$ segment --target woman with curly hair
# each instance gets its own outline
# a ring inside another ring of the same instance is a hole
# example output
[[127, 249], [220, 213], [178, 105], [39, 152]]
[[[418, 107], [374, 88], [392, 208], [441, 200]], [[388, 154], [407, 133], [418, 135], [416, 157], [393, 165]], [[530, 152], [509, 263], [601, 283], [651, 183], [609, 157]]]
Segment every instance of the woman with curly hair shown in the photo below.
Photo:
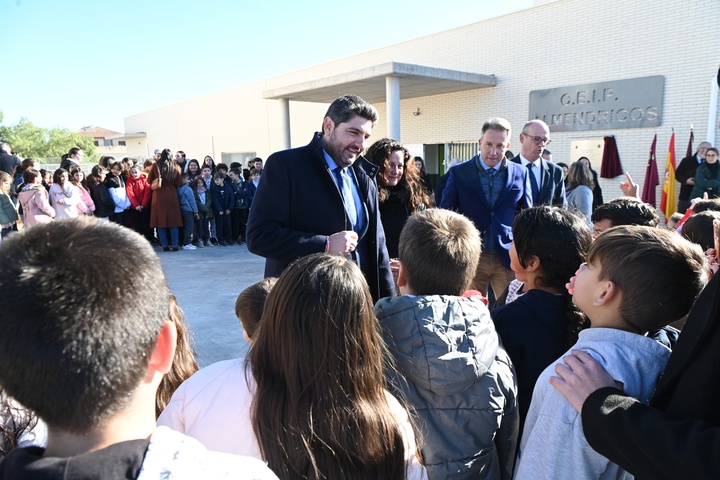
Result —
[[395, 140], [388, 138], [383, 138], [371, 146], [365, 156], [368, 160], [380, 168], [378, 175], [378, 194], [381, 219], [385, 233], [388, 252], [390, 258], [398, 258], [399, 237], [408, 217], [417, 211], [423, 210], [429, 206], [429, 198], [420, 178], [420, 174], [408, 150]]

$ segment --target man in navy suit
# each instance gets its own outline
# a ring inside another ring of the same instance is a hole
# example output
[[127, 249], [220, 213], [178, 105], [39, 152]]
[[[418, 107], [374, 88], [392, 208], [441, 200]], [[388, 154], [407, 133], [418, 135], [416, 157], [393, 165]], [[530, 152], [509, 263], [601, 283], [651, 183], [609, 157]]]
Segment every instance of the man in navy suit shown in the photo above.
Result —
[[322, 123], [322, 132], [317, 132], [308, 146], [273, 153], [267, 160], [250, 210], [247, 228], [247, 247], [253, 253], [266, 258], [265, 277], [278, 276], [294, 259], [314, 253], [323, 252], [345, 255], [357, 262], [367, 281], [374, 300], [395, 294], [395, 290], [378, 205], [377, 186], [374, 178], [379, 168], [363, 158], [362, 154], [378, 116], [376, 109], [357, 96], [346, 95], [336, 99], [330, 106]]
[[465, 162], [451, 168], [440, 207], [456, 211], [470, 218], [481, 233], [483, 249], [475, 276], [471, 287], [487, 296], [488, 284], [491, 284], [495, 296], [499, 296], [514, 278], [514, 274], [510, 267], [509, 249], [512, 242], [512, 233], [511, 228], [515, 214], [519, 209], [532, 206], [532, 200], [527, 179], [527, 170], [505, 158], [505, 153], [509, 145], [511, 129], [510, 123], [502, 118], [492, 118], [484, 123], [479, 144], [480, 154]]
[[511, 160], [527, 168], [530, 174], [528, 176], [529, 187], [533, 197], [533, 205], [547, 205], [566, 206], [566, 199], [562, 168], [542, 158], [544, 147], [550, 143], [549, 128], [547, 124], [541, 120], [532, 120], [525, 124], [520, 134], [521, 153]]

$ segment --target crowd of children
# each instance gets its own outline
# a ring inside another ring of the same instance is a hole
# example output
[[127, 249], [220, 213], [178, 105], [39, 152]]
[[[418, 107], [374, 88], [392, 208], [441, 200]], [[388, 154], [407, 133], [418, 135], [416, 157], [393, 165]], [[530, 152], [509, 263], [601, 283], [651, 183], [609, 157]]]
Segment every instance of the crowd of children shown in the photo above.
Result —
[[[294, 261], [278, 279], [265, 279], [240, 292], [234, 308], [250, 347], [248, 358], [222, 361], [198, 371], [178, 304], [168, 289], [156, 256], [140, 235], [152, 241], [153, 191], [172, 188], [184, 230], [159, 238], [164, 249], [184, 249], [241, 243], [263, 161], [254, 159], [252, 169], [216, 164], [213, 159], [175, 161], [166, 148], [155, 165], [105, 159], [86, 177], [79, 166], [56, 170], [48, 189], [39, 171], [27, 163], [18, 192], [26, 233], [12, 231], [18, 216], [10, 195], [11, 176], [0, 173], [0, 220], [5, 238], [0, 267], [0, 330], [14, 333], [0, 338], [0, 453], [8, 456], [0, 465], [0, 478], [23, 478], [34, 469], [50, 474], [75, 469], [84, 473], [130, 464], [132, 473], [186, 471], [198, 478], [215, 478], [236, 467], [236, 478], [241, 478], [320, 478], [624, 479], [644, 470], [591, 449], [587, 424], [562, 384], [578, 363], [598, 365], [613, 379], [612, 389], [647, 405], [676, 345], [682, 345], [685, 319], [695, 328], [691, 308], [705, 288], [716, 260], [714, 226], [720, 223], [720, 200], [694, 200], [688, 213], [662, 229], [654, 209], [634, 197], [623, 197], [600, 205], [588, 219], [554, 205], [522, 209], [513, 220], [510, 265], [517, 278], [490, 311], [485, 300], [468, 291], [481, 253], [480, 233], [469, 219], [452, 211], [432, 208], [411, 215], [400, 235], [396, 295], [374, 303], [358, 265], [342, 256], [318, 253]], [[85, 263], [108, 249], [139, 255], [146, 266], [136, 286], [155, 292], [147, 298], [128, 300], [121, 290], [87, 278], [107, 278], [101, 261]], [[720, 434], [716, 425], [702, 424], [701, 433], [711, 441]], [[71, 247], [94, 253], [81, 262], [67, 252]], [[86, 295], [101, 296], [105, 301], [83, 306]], [[712, 464], [703, 463], [708, 478], [719, 475]], [[47, 242], [55, 234], [68, 241]]]
[[[26, 227], [56, 219], [90, 215], [117, 223], [134, 230], [155, 245], [161, 244], [155, 225], [151, 226], [153, 199], [153, 189], [148, 177], [153, 167], [162, 154], [163, 150], [156, 150], [156, 158], [147, 160], [141, 165], [137, 160], [125, 157], [121, 161], [105, 155], [87, 174], [79, 164], [81, 150], [75, 149], [74, 156], [63, 156], [64, 168], [58, 168], [54, 172], [38, 169], [39, 163], [33, 159], [25, 159], [17, 169], [15, 179], [4, 173], [0, 181], [0, 216], [3, 238], [17, 231], [19, 223]], [[180, 170], [182, 180], [176, 188], [181, 220], [177, 242], [171, 239], [161, 246], [175, 250], [194, 250], [201, 247], [240, 245], [244, 244], [248, 214], [262, 171], [262, 159], [253, 158], [245, 169], [238, 163], [216, 165], [210, 156], [205, 157], [202, 167], [196, 159], [185, 160], [173, 162], [172, 167]]]

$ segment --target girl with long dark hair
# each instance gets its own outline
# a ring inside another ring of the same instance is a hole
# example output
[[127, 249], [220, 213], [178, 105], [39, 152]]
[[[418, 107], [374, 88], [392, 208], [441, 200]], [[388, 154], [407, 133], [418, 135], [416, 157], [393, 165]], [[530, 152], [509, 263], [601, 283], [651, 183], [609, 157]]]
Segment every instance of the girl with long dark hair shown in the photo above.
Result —
[[180, 387], [159, 419], [159, 423], [195, 436], [209, 449], [263, 458], [281, 479], [388, 479], [423, 478], [425, 470], [417, 461], [414, 434], [405, 408], [388, 392], [384, 366], [387, 357], [373, 312], [372, 298], [362, 273], [356, 264], [339, 255], [315, 254], [297, 260], [285, 270], [268, 296], [247, 362], [237, 359], [217, 363], [198, 372]]

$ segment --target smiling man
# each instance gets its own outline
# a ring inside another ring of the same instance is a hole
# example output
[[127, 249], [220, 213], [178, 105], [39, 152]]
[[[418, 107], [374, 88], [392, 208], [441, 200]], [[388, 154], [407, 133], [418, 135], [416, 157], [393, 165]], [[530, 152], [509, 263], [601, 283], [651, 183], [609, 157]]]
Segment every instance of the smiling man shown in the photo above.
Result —
[[345, 95], [335, 100], [330, 106], [323, 120], [322, 129], [307, 146], [278, 152], [268, 157], [250, 211], [247, 229], [247, 245], [251, 252], [266, 258], [265, 277], [279, 276], [289, 263], [300, 257], [319, 252], [326, 252], [345, 255], [357, 262], [364, 274], [374, 300], [394, 294], [394, 284], [390, 270], [383, 228], [379, 217], [376, 179], [377, 167], [361, 157], [378, 116], [376, 109], [357, 96]]
[[481, 233], [482, 239], [482, 252], [471, 288], [487, 295], [489, 283], [496, 297], [502, 294], [507, 285], [514, 279], [514, 273], [510, 269], [509, 248], [513, 240], [511, 228], [515, 214], [519, 209], [532, 206], [532, 198], [526, 169], [506, 159], [505, 153], [509, 146], [511, 127], [509, 122], [503, 118], [492, 118], [484, 123], [479, 144], [480, 153], [468, 161], [450, 168], [447, 184], [443, 192], [440, 207], [453, 210], [470, 218]]

